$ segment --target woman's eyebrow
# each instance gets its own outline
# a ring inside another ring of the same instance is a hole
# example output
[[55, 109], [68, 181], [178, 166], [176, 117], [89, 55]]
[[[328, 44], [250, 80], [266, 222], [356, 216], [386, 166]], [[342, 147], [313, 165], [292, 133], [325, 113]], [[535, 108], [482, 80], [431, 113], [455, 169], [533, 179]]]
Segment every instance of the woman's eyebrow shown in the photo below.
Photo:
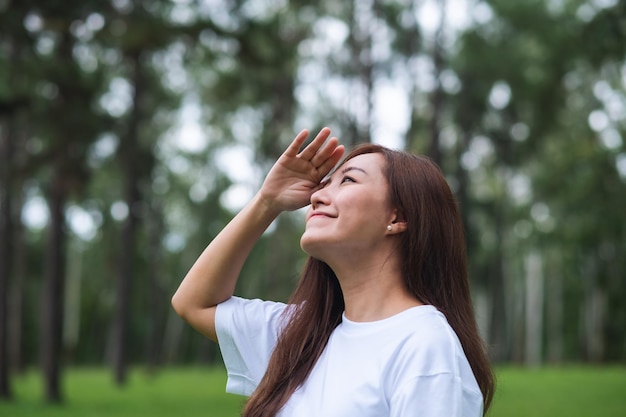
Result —
[[345, 167], [341, 172], [341, 174], [344, 174], [352, 170], [357, 170], [362, 172], [367, 175], [369, 174], [363, 169], [355, 166]]
[[330, 183], [332, 178], [333, 177], [339, 173], [339, 174], [343, 175], [348, 172], [354, 170], [356, 170], [362, 172], [367, 175], [369, 174], [363, 169], [355, 166], [350, 166], [345, 168], [340, 171], [336, 171], [328, 175], [320, 181], [320, 184], [322, 184], [326, 185]]

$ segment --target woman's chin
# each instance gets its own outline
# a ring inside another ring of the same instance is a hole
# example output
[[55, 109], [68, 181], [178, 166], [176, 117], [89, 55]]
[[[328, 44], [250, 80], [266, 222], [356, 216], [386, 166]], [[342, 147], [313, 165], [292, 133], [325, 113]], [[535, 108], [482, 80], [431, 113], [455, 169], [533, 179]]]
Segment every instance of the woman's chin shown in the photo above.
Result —
[[310, 256], [317, 259], [321, 259], [323, 255], [324, 250], [325, 246], [320, 240], [315, 238], [314, 236], [308, 235], [306, 233], [301, 237], [300, 244], [302, 250]]

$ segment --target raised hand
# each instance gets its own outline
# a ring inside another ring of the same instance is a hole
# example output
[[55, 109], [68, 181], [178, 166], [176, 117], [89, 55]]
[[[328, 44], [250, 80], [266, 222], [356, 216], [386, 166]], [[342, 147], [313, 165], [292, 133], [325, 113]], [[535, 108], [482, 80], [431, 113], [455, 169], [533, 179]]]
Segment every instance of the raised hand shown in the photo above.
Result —
[[325, 127], [318, 134], [312, 142], [301, 151], [300, 150], [309, 133], [307, 130], [302, 130], [294, 139], [269, 172], [260, 191], [260, 195], [267, 204], [277, 211], [295, 210], [309, 204], [312, 193], [317, 190], [322, 179], [332, 170], [344, 154], [344, 146], [338, 144], [338, 140], [335, 136], [329, 139], [330, 129]]
[[300, 149], [308, 135], [306, 130], [300, 132], [271, 169], [260, 190], [255, 196], [210, 243], [193, 265], [182, 282], [172, 300], [176, 312], [199, 331], [217, 342], [215, 322], [216, 305], [226, 300], [233, 295], [237, 280], [245, 261], [253, 247], [263, 233], [281, 211], [292, 210], [305, 206], [310, 202], [311, 194], [320, 187], [320, 182], [333, 168], [343, 156], [344, 150], [336, 138], [328, 139], [331, 131], [327, 128], [323, 128], [313, 141], [300, 152]]

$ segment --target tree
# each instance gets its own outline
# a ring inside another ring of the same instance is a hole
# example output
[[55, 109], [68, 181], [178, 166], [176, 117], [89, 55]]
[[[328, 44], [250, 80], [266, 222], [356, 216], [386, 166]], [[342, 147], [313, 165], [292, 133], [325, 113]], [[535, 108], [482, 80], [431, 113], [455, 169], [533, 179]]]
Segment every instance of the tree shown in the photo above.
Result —
[[0, 60], [3, 69], [0, 73], [0, 78], [4, 80], [0, 93], [0, 232], [1, 237], [0, 242], [0, 399], [10, 399], [12, 395], [9, 375], [11, 347], [8, 340], [14, 340], [18, 336], [10, 331], [16, 328], [10, 317], [12, 278], [18, 266], [13, 261], [17, 252], [15, 242], [19, 231], [15, 221], [19, 201], [18, 168], [16, 161], [18, 137], [18, 120], [30, 100], [26, 92], [19, 88], [9, 89], [10, 85], [21, 85], [19, 75], [23, 62], [23, 54], [29, 47], [29, 39], [16, 23], [23, 21], [24, 11], [18, 8], [2, 14], [0, 19], [1, 33], [0, 49], [5, 52]]
[[97, 71], [86, 73], [75, 58], [76, 37], [72, 32], [76, 26], [76, 19], [81, 19], [87, 5], [83, 2], [78, 6], [66, 3], [68, 10], [55, 4], [24, 9], [23, 13], [34, 19], [31, 29], [33, 38], [52, 40], [49, 46], [30, 56], [39, 65], [28, 67], [31, 79], [46, 79], [50, 94], [42, 99], [33, 100], [33, 110], [30, 115], [39, 122], [33, 130], [33, 135], [41, 140], [42, 147], [40, 152], [29, 159], [30, 171], [46, 177], [44, 186], [50, 217], [46, 246], [40, 322], [40, 354], [45, 377], [45, 398], [51, 402], [62, 402], [62, 394], [60, 385], [62, 356], [62, 324], [67, 232], [65, 218], [65, 208], [69, 199], [82, 191], [89, 177], [89, 171], [86, 166], [86, 151], [103, 128], [103, 121], [98, 113], [92, 111], [94, 101], [101, 89], [101, 73]]
[[[612, 200], [605, 191], [607, 182], [615, 189], [622, 187], [614, 166], [609, 170], [610, 160], [591, 138], [588, 122], [594, 107], [572, 103], [594, 103], [591, 93], [594, 84], [605, 78], [604, 71], [590, 68], [589, 64], [625, 54], [612, 37], [624, 38], [619, 29], [593, 44], [606, 46], [592, 50], [580, 47], [601, 33], [598, 26], [614, 28], [620, 5], [583, 19], [583, 3], [572, 1], [552, 9], [539, 2], [514, 3], [503, 1], [489, 1], [491, 20], [471, 28], [463, 34], [459, 51], [453, 63], [462, 83], [459, 108], [455, 115], [468, 134], [462, 157], [467, 158], [464, 165], [471, 165], [468, 175], [474, 202], [470, 201], [470, 235], [482, 235], [483, 247], [471, 246], [470, 251], [486, 252], [496, 268], [491, 270], [478, 258], [472, 263], [474, 275], [491, 277], [489, 288], [499, 290], [489, 298], [493, 309], [490, 342], [496, 345], [495, 357], [500, 360], [522, 358], [525, 354], [514, 351], [531, 335], [507, 330], [524, 328], [524, 306], [516, 302], [524, 292], [522, 259], [540, 249], [539, 268], [533, 276], [550, 271], [559, 278], [552, 280], [546, 276], [550, 291], [538, 290], [545, 293], [550, 315], [541, 317], [540, 324], [551, 319], [547, 345], [553, 346], [551, 358], [561, 361], [567, 352], [558, 353], [565, 333], [573, 337], [578, 331], [559, 318], [571, 313], [582, 295], [572, 291], [578, 286], [570, 280], [575, 276], [588, 282], [585, 294], [590, 294], [583, 315], [592, 314], [594, 332], [582, 340], [603, 340], [604, 317], [591, 312], [605, 309], [602, 292], [598, 294], [598, 273], [596, 255], [566, 256], [573, 241], [578, 253], [597, 253], [597, 249], [585, 249], [589, 239], [596, 240], [600, 235], [585, 229], [585, 214], [617, 206], [597, 202]], [[581, 203], [565, 203], [593, 183], [593, 206], [580, 211]], [[618, 235], [622, 233], [617, 218], [605, 214], [606, 226]], [[592, 174], [578, 165], [583, 159], [597, 167]], [[575, 341], [568, 340], [569, 351], [576, 357]], [[565, 214], [573, 210], [578, 214], [565, 222]], [[560, 277], [573, 277], [563, 282], [567, 289], [560, 287]], [[486, 208], [493, 211], [491, 217], [483, 217]], [[605, 51], [605, 58], [598, 58], [598, 51]], [[478, 157], [481, 164], [467, 163]], [[486, 230], [496, 230], [493, 238]], [[543, 357], [543, 342], [539, 354]], [[569, 234], [576, 230], [575, 239]], [[483, 157], [477, 153], [482, 147]]]
[[11, 177], [13, 154], [13, 143], [9, 133], [0, 137], [0, 177], [0, 234], [2, 238], [0, 242], [0, 399], [11, 399], [12, 393], [9, 381], [9, 351], [8, 334], [9, 322], [8, 318], [9, 280], [13, 268], [11, 263], [13, 252], [11, 247], [13, 234], [12, 229], [12, 209], [13, 205]]

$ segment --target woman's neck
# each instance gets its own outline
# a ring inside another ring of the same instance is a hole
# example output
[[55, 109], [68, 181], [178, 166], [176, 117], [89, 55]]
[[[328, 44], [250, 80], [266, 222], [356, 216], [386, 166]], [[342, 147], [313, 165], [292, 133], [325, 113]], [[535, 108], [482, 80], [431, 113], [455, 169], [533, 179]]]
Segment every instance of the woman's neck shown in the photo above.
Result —
[[358, 263], [352, 262], [338, 262], [331, 266], [337, 277], [341, 287], [344, 299], [346, 317], [352, 321], [360, 322], [375, 321], [390, 317], [407, 309], [423, 304], [407, 291], [403, 282], [398, 263], [393, 256], [380, 261], [373, 257], [361, 257], [362, 261]]

